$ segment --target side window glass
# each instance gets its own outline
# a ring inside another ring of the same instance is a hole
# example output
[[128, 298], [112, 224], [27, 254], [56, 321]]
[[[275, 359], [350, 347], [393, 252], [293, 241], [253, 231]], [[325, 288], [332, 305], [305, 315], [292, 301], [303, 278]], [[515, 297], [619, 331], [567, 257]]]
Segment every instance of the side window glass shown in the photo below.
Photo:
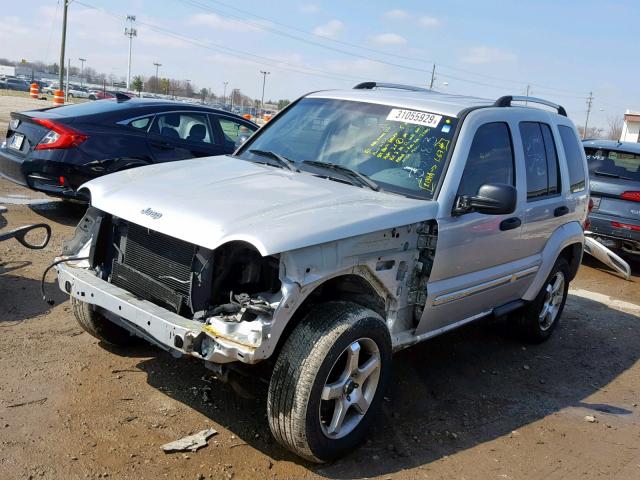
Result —
[[548, 194], [551, 195], [559, 194], [561, 190], [560, 172], [556, 147], [552, 132], [550, 126], [546, 124], [540, 124], [544, 141], [547, 160], [548, 178]]
[[559, 130], [561, 138], [569, 172], [570, 190], [572, 193], [581, 191], [585, 189], [585, 174], [582, 157], [583, 150], [578, 141], [575, 131], [570, 127], [559, 125]]
[[527, 200], [533, 200], [543, 198], [550, 195], [557, 195], [560, 191], [560, 185], [557, 153], [553, 136], [549, 125], [536, 122], [521, 122], [519, 126], [522, 141], [525, 163], [527, 182]]
[[149, 117], [145, 117], [132, 120], [126, 124], [129, 126], [137, 129], [146, 131], [148, 128], [151, 122], [152, 116], [147, 116]]
[[512, 142], [508, 125], [502, 122], [483, 124], [476, 132], [470, 150], [458, 191], [458, 195], [472, 196], [477, 194], [481, 185], [488, 183], [502, 183], [514, 185], [514, 163]]
[[251, 128], [244, 124], [224, 117], [213, 116], [214, 121], [218, 121], [219, 124], [224, 137], [224, 142], [232, 147], [240, 136], [250, 137], [255, 130], [255, 128]]
[[192, 143], [213, 144], [215, 142], [208, 123], [206, 115], [188, 112], [175, 113], [158, 114], [152, 130], [156, 134], [169, 140], [180, 140]]
[[548, 191], [548, 174], [546, 153], [544, 141], [539, 123], [535, 122], [521, 122], [519, 126], [522, 142], [524, 154], [527, 185], [527, 199], [535, 199], [546, 196]]

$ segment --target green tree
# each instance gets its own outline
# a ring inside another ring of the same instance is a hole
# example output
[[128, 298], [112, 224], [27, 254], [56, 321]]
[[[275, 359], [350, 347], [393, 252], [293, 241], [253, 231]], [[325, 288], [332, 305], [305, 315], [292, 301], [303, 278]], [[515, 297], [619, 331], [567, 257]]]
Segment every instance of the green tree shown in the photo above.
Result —
[[281, 110], [291, 103], [290, 100], [286, 99], [282, 99], [278, 101], [277, 106], [278, 110]]
[[200, 96], [203, 104], [204, 102], [205, 104], [206, 99], [209, 94], [209, 93], [208, 89], [203, 87], [200, 91]]
[[161, 88], [165, 95], [167, 95], [169, 94], [170, 84], [170, 80], [166, 78], [164, 78], [160, 80]]
[[131, 83], [131, 87], [140, 94], [143, 88], [143, 81], [141, 77], [136, 75]]

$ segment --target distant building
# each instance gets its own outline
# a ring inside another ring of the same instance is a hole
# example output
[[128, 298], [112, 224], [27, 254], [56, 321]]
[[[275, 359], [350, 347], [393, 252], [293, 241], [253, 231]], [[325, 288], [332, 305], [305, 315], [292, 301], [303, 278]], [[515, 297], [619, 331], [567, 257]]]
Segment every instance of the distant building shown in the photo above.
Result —
[[14, 76], [16, 75], [15, 68], [16, 67], [10, 66], [0, 65], [0, 76]]
[[640, 143], [640, 112], [632, 112], [628, 110], [624, 115], [624, 122], [620, 139], [620, 141], [633, 142]]

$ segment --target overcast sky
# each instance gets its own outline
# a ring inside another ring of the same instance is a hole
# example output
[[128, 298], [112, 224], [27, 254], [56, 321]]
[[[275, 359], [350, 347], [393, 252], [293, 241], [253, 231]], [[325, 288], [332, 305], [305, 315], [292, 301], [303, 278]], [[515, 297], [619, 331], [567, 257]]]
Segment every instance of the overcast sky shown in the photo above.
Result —
[[[266, 98], [294, 98], [306, 92], [326, 88], [347, 88], [363, 80], [381, 80], [422, 85], [429, 83], [433, 61], [437, 63], [435, 88], [451, 92], [493, 98], [506, 94], [524, 94], [528, 83], [532, 94], [565, 104], [575, 123], [584, 124], [587, 94], [594, 91], [592, 124], [606, 128], [607, 118], [629, 109], [640, 110], [640, 1], [551, 0], [511, 1], [448, 1], [284, 0], [278, 1], [186, 0], [73, 0], [69, 7], [67, 51], [74, 65], [79, 57], [87, 58], [87, 66], [124, 77], [127, 66], [127, 38], [123, 35], [126, 14], [136, 15], [138, 34], [133, 46], [133, 74], [153, 75], [153, 61], [161, 62], [160, 75], [186, 79], [222, 94], [224, 80], [250, 96], [259, 97], [262, 84], [261, 69], [272, 72], [267, 79]], [[62, 0], [31, 0], [22, 5], [12, 0], [0, 0], [3, 17], [0, 29], [0, 57], [53, 62], [59, 59]]]

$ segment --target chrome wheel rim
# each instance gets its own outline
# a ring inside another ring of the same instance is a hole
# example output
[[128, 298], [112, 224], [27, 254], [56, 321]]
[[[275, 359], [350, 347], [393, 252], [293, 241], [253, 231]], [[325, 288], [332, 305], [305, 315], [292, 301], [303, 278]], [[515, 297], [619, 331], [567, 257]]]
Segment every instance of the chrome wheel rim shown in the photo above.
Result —
[[352, 343], [343, 351], [334, 364], [325, 380], [321, 395], [319, 410], [319, 418], [324, 435], [333, 439], [341, 438], [352, 432], [363, 419], [374, 398], [379, 381], [381, 368], [381, 360], [379, 348], [373, 340], [368, 338], [360, 338]]
[[545, 289], [546, 293], [544, 302], [539, 315], [539, 324], [542, 331], [546, 331], [553, 325], [557, 318], [564, 296], [564, 290], [565, 280], [563, 272], [557, 272], [548, 283]]

